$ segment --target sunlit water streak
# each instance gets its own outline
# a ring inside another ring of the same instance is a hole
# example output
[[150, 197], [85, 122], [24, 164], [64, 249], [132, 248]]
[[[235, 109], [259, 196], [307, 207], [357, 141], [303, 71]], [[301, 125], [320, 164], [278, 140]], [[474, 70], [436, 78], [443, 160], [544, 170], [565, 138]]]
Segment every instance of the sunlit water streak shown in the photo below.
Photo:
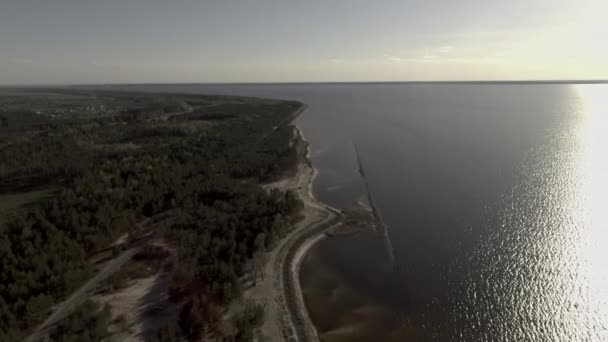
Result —
[[581, 140], [582, 144], [578, 170], [582, 185], [578, 195], [583, 225], [582, 237], [576, 252], [579, 258], [580, 272], [584, 277], [582, 283], [587, 285], [582, 291], [580, 300], [587, 300], [589, 307], [584, 319], [591, 330], [596, 333], [594, 341], [608, 341], [608, 192], [608, 86], [579, 86], [578, 89], [584, 102], [584, 115]]
[[502, 209], [496, 220], [488, 220], [487, 225], [495, 227], [473, 252], [461, 284], [454, 284], [454, 289], [465, 289], [467, 294], [453, 297], [469, 299], [453, 306], [452, 316], [458, 331], [452, 332], [461, 338], [472, 337], [484, 341], [608, 341], [608, 335], [608, 246], [607, 183], [608, 167], [606, 153], [608, 145], [607, 88], [599, 86], [576, 86], [578, 98], [573, 114], [548, 133], [548, 141], [526, 157], [520, 171], [522, 181], [507, 194], [499, 205]]

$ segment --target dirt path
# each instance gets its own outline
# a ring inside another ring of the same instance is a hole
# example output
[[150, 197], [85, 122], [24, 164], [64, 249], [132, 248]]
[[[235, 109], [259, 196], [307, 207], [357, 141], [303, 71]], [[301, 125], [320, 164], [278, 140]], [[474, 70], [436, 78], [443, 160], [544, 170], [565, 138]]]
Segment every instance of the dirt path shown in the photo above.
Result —
[[304, 206], [302, 213], [303, 218], [295, 225], [287, 236], [282, 239], [272, 251], [268, 253], [267, 262], [264, 272], [265, 277], [245, 293], [245, 297], [265, 305], [266, 318], [261, 330], [262, 335], [257, 340], [270, 341], [314, 341], [318, 340], [316, 329], [310, 320], [304, 303], [299, 284], [299, 265], [308, 248], [322, 237], [324, 231], [331, 227], [341, 215], [337, 210], [326, 206], [316, 200], [312, 192], [312, 186], [316, 172], [305, 159], [298, 164], [298, 171], [295, 176], [266, 186], [268, 188], [276, 188], [296, 191]]
[[139, 251], [139, 246], [126, 251], [116, 258], [111, 261], [92, 278], [90, 279], [70, 296], [70, 297], [61, 303], [55, 306], [53, 313], [40, 325], [39, 325], [26, 341], [31, 342], [42, 341], [47, 335], [52, 327], [75, 310], [81, 304], [86, 300], [99, 283], [103, 281], [120, 269], [126, 263]]

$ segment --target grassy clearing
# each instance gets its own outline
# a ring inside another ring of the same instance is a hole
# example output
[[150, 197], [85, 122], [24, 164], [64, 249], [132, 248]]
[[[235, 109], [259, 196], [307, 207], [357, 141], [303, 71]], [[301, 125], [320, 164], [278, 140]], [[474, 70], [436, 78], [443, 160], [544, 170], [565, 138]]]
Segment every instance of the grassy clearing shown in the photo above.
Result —
[[12, 193], [0, 194], [0, 224], [3, 224], [10, 216], [19, 214], [27, 206], [49, 197], [51, 197], [57, 189], [53, 187], [48, 187], [50, 188], [39, 189], [18, 193]]

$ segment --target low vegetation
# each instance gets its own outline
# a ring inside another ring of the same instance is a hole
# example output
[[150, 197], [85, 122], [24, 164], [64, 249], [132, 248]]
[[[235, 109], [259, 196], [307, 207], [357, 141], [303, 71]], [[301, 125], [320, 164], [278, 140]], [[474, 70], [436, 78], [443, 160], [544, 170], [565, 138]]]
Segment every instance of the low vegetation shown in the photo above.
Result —
[[110, 336], [107, 328], [111, 320], [111, 315], [108, 307], [101, 308], [95, 303], [91, 301], [85, 301], [77, 310], [61, 322], [51, 333], [49, 337], [50, 341], [65, 342], [91, 342], [100, 341]]

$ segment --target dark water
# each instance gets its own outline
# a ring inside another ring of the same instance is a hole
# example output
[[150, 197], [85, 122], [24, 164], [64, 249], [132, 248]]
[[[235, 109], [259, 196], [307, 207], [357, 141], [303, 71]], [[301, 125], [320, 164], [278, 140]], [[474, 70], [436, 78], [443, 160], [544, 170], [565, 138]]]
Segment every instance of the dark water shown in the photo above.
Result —
[[320, 200], [338, 207], [349, 207], [364, 194], [352, 146], [356, 143], [374, 199], [386, 222], [395, 256], [394, 264], [387, 258], [386, 244], [380, 235], [370, 234], [323, 240], [307, 256], [301, 275], [307, 305], [324, 341], [382, 340], [447, 341], [608, 341], [608, 151], [608, 88], [603, 85], [466, 85], [358, 84], [312, 85], [224, 85], [144, 86], [145, 90], [248, 95], [301, 100], [311, 106], [297, 122], [312, 145], [314, 166], [321, 172], [314, 187]]

